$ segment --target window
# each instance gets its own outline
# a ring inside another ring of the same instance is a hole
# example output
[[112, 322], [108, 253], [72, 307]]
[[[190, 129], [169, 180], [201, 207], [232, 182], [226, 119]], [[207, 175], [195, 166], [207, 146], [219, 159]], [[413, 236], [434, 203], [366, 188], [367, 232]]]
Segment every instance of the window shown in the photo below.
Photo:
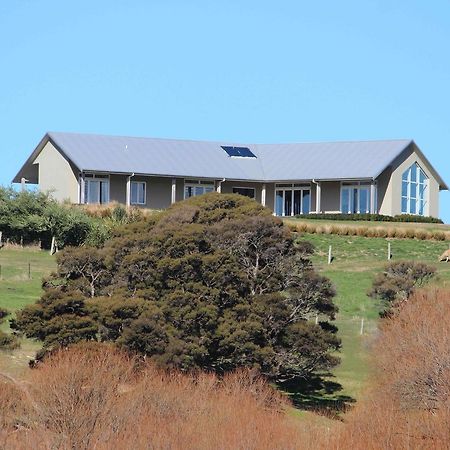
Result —
[[84, 183], [85, 194], [84, 200], [86, 204], [104, 204], [109, 203], [109, 177], [106, 175], [99, 175], [87, 174], [83, 177], [85, 178]]
[[231, 157], [253, 158], [256, 158], [256, 155], [247, 147], [222, 146], [222, 149]]
[[371, 203], [371, 182], [344, 182], [341, 186], [341, 213], [346, 214], [363, 214], [372, 212]]
[[146, 203], [146, 182], [132, 181], [131, 182], [130, 203], [134, 205], [145, 205]]
[[255, 199], [255, 189], [253, 188], [234, 187], [233, 187], [233, 193], [238, 194], [249, 197], [249, 198], [254, 199]]
[[275, 214], [278, 216], [293, 216], [301, 214], [310, 214], [310, 184], [284, 184], [277, 184], [275, 190]]
[[213, 182], [209, 181], [201, 180], [185, 180], [184, 198], [186, 199], [191, 197], [205, 194], [211, 192], [215, 190]]
[[407, 169], [402, 176], [402, 187], [401, 208], [402, 214], [410, 214], [425, 215], [427, 214], [428, 178], [424, 172], [418, 164], [415, 163]]

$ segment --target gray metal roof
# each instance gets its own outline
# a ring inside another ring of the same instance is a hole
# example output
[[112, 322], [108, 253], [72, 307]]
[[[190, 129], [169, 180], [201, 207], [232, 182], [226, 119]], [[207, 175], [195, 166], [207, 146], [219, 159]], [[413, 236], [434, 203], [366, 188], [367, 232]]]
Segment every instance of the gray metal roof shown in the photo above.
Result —
[[[413, 140], [394, 140], [287, 144], [246, 144], [231, 142], [214, 142], [113, 136], [51, 132], [46, 135], [30, 157], [26, 164], [32, 163], [48, 138], [80, 171], [91, 171], [203, 178], [264, 181], [319, 180], [376, 178], [406, 149], [412, 144]], [[255, 154], [257, 158], [232, 158], [220, 147], [223, 145], [246, 146]], [[14, 180], [20, 180], [20, 171]], [[440, 183], [446, 188], [445, 182]]]

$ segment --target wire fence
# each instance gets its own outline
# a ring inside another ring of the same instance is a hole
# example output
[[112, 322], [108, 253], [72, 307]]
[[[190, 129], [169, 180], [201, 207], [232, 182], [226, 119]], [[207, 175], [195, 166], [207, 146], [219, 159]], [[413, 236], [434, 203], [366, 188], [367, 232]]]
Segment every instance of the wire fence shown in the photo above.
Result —
[[38, 265], [34, 265], [30, 260], [30, 262], [17, 265], [18, 264], [11, 265], [3, 263], [0, 263], [0, 281], [24, 281], [42, 277], [42, 270], [36, 270]]

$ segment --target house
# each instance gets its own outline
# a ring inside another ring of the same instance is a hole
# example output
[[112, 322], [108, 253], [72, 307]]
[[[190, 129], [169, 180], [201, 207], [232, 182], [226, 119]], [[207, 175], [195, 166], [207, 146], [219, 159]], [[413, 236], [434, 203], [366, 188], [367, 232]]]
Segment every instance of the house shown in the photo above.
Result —
[[79, 204], [116, 202], [155, 209], [163, 209], [176, 201], [213, 191], [246, 195], [272, 209], [276, 216], [322, 213], [377, 213], [389, 215], [410, 214], [439, 217], [439, 191], [449, 189], [413, 140], [399, 140], [282, 144], [250, 144], [128, 137], [52, 132], [45, 135], [12, 181], [39, 184], [41, 191], [51, 191], [56, 199]]

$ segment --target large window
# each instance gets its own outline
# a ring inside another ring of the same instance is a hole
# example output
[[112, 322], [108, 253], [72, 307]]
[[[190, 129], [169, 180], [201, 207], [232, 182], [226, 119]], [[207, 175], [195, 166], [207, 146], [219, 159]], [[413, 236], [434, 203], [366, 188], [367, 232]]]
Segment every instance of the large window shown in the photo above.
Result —
[[130, 203], [133, 205], [145, 205], [146, 203], [146, 182], [135, 181], [131, 181]]
[[371, 182], [343, 182], [341, 188], [341, 213], [346, 214], [363, 214], [372, 212], [371, 203]]
[[84, 177], [84, 199], [85, 203], [90, 204], [104, 204], [109, 203], [109, 177], [106, 175], [100, 175], [86, 174]]
[[301, 185], [303, 184], [277, 184], [275, 191], [275, 214], [278, 216], [293, 216], [301, 214], [309, 214], [310, 210], [310, 200], [311, 196], [310, 194], [311, 190], [309, 184]]
[[428, 195], [428, 178], [424, 172], [417, 163], [415, 163], [405, 171], [402, 176], [402, 195], [401, 210], [403, 214], [409, 214], [426, 215], [428, 203], [427, 201]]
[[253, 188], [235, 187], [233, 187], [233, 193], [239, 194], [245, 196], [246, 196], [252, 199], [255, 199], [255, 189]]
[[211, 192], [215, 191], [213, 182], [209, 181], [199, 180], [185, 180], [184, 198], [186, 199], [191, 197], [200, 195]]

